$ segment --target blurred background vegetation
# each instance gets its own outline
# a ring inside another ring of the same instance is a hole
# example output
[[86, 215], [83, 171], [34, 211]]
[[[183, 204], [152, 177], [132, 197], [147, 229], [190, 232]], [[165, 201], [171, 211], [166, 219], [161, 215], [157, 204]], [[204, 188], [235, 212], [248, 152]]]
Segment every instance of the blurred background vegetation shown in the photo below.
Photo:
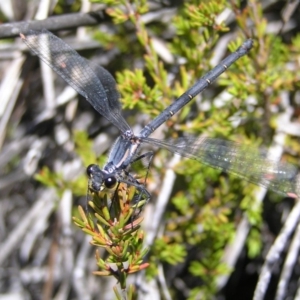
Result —
[[[94, 64], [101, 64], [116, 78], [126, 119], [136, 133], [227, 55], [249, 38], [254, 39], [254, 46], [248, 55], [240, 59], [214, 83], [153, 134], [154, 138], [176, 138], [184, 135], [218, 137], [254, 147], [273, 147], [276, 157], [299, 166], [300, 146], [299, 142], [300, 130], [299, 123], [300, 101], [299, 86], [300, 68], [299, 1], [221, 1], [88, 1], [84, 0], [38, 1], [0, 1], [1, 17], [0, 33], [1, 123], [0, 183], [1, 193], [0, 236], [0, 299], [8, 295], [14, 299], [114, 299], [113, 287], [116, 283], [115, 278], [97, 277], [91, 272], [98, 270], [94, 256], [95, 248], [89, 244], [89, 239], [72, 222], [72, 216], [78, 216], [77, 205], [86, 206], [87, 184], [85, 169], [91, 163], [104, 164], [109, 150], [119, 132], [93, 109], [58, 77], [44, 68], [37, 58], [31, 55], [17, 35], [26, 24], [38, 29], [47, 28], [56, 34]], [[252, 299], [268, 252], [284, 225], [290, 230], [272, 267], [271, 281], [266, 284], [266, 294], [259, 299], [294, 299], [298, 293], [299, 262], [297, 248], [291, 248], [296, 233], [297, 217], [292, 226], [287, 222], [296, 201], [259, 188], [243, 180], [191, 160], [179, 159], [163, 150], [155, 152], [147, 184], [152, 198], [143, 210], [144, 220], [143, 228], [148, 239], [146, 243], [150, 250], [146, 260], [151, 265], [137, 277], [133, 275], [127, 280], [136, 286], [139, 299]], [[296, 254], [289, 275], [284, 274], [286, 260], [291, 252]], [[137, 166], [136, 173], [145, 173], [145, 166]], [[158, 216], [158, 227], [153, 230], [154, 219]], [[283, 296], [279, 285], [286, 283]], [[100, 250], [100, 256], [105, 258], [106, 254]]]

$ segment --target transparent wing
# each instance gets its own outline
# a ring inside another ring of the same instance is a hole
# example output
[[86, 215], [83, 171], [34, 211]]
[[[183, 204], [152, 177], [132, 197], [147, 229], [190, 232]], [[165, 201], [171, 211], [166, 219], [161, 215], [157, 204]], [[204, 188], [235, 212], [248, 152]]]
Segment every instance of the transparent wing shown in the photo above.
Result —
[[148, 138], [143, 138], [142, 141], [168, 150], [181, 155], [198, 161], [211, 166], [239, 176], [246, 180], [258, 185], [268, 188], [280, 194], [287, 196], [296, 198], [300, 193], [300, 187], [297, 168], [290, 164], [273, 160], [267, 159], [267, 151], [238, 144], [233, 142], [220, 139], [208, 138], [180, 138], [173, 140], [159, 140]]
[[20, 34], [21, 38], [28, 47], [47, 64], [91, 104], [94, 108], [98, 112], [123, 132], [131, 131], [129, 126], [121, 114], [121, 105], [119, 101], [119, 94], [116, 88], [116, 82], [109, 72], [99, 66], [92, 68], [87, 60], [82, 57], [72, 48], [60, 39], [45, 29], [40, 31], [35, 31], [31, 30], [25, 33]]

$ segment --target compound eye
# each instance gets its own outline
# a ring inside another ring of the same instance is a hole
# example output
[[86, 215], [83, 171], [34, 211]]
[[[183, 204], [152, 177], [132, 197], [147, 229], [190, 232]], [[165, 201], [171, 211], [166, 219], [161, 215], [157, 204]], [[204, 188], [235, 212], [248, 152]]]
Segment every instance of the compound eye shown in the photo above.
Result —
[[91, 164], [87, 167], [86, 172], [89, 178], [90, 177], [94, 174], [92, 173], [95, 173], [95, 170], [97, 166], [98, 165], [92, 164]]
[[115, 177], [109, 177], [105, 179], [104, 184], [106, 188], [110, 189], [114, 187], [116, 185], [117, 181]]

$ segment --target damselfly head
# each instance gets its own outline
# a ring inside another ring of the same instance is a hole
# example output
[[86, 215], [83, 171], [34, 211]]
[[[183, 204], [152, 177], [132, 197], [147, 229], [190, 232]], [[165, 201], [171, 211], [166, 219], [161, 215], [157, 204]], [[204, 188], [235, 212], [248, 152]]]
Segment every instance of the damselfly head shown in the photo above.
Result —
[[108, 174], [104, 171], [100, 169], [98, 165], [94, 164], [92, 164], [87, 167], [86, 172], [89, 178], [89, 189], [94, 192], [99, 192], [105, 189], [111, 190], [116, 188], [118, 182], [117, 181], [116, 177], [110, 174]]
[[99, 166], [95, 164], [92, 164], [87, 167], [86, 172], [89, 179], [89, 189], [94, 192], [99, 192], [103, 189], [102, 187], [104, 179], [105, 174], [104, 173], [99, 167]]

